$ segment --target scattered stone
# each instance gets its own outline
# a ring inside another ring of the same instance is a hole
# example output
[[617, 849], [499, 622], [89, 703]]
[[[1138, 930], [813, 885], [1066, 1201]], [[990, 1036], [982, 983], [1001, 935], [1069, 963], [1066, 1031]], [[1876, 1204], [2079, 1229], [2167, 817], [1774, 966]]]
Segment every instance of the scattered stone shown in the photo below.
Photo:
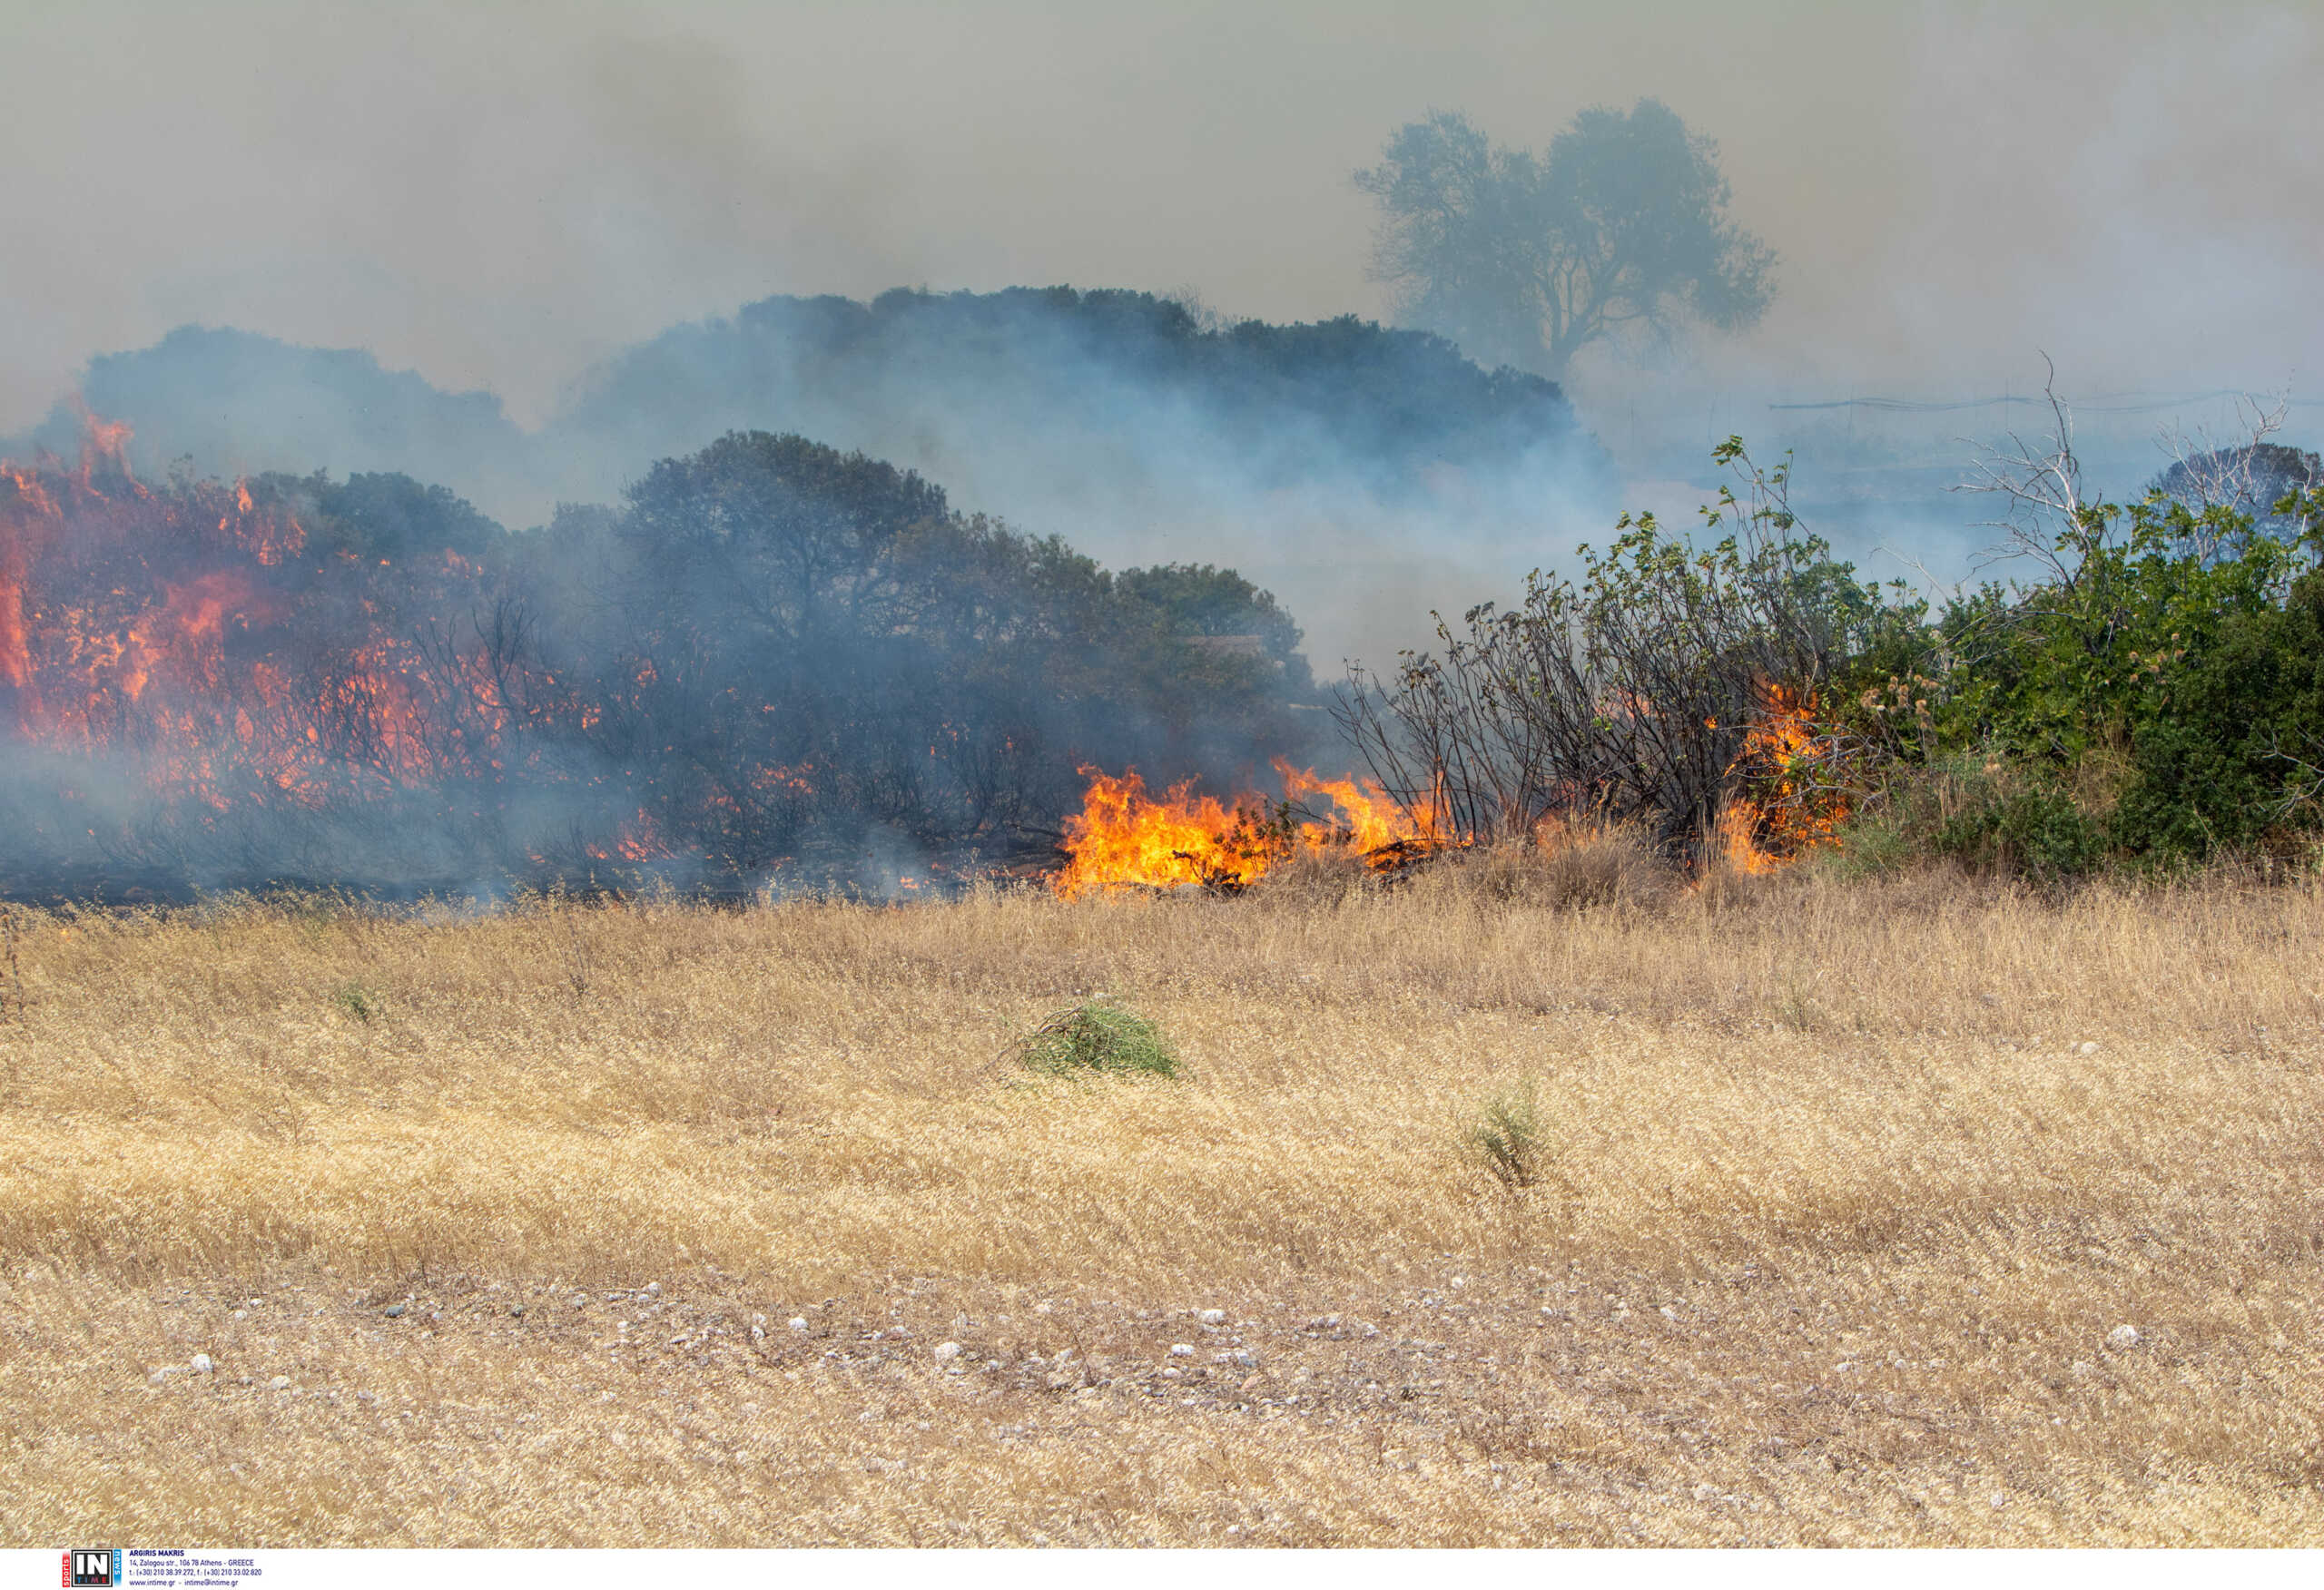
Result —
[[2118, 1325], [2110, 1331], [2106, 1339], [2108, 1346], [2115, 1351], [2127, 1351], [2140, 1345], [2143, 1335], [2134, 1327], [2127, 1323]]
[[807, 1320], [803, 1317], [793, 1316], [788, 1322], [788, 1328], [795, 1332], [803, 1333], [807, 1331], [809, 1328]]
[[933, 1350], [935, 1358], [940, 1361], [948, 1361], [958, 1357], [961, 1350], [960, 1344], [954, 1341], [946, 1341], [937, 1345]]
[[384, 1310], [385, 1316], [391, 1319], [402, 1317], [407, 1312], [408, 1303], [399, 1301], [387, 1306]]
[[1668, 1320], [1676, 1322], [1679, 1316], [1675, 1307], [1669, 1305], [1659, 1307], [1659, 1313]]
[[1177, 1343], [1170, 1347], [1168, 1355], [1174, 1358], [1189, 1358], [1193, 1356], [1195, 1350], [1191, 1344]]
[[521, 1318], [526, 1312], [526, 1305], [521, 1302], [517, 1302], [510, 1306], [509, 1312], [512, 1317]]
[[2083, 1055], [2092, 1055], [2099, 1052], [2100, 1045], [2094, 1041], [2085, 1041], [2079, 1045], [2077, 1052]]
[[214, 1366], [212, 1359], [207, 1353], [198, 1352], [191, 1359], [189, 1367], [192, 1372], [206, 1376], [213, 1372]]
[[181, 1367], [173, 1365], [158, 1367], [151, 1373], [149, 1379], [154, 1383], [162, 1383], [171, 1378], [184, 1372]]
[[269, 1383], [271, 1389], [277, 1391], [288, 1390], [291, 1384], [288, 1376], [277, 1375], [271, 1379]]
[[765, 1334], [765, 1330], [763, 1324], [754, 1323], [750, 1327], [750, 1335], [753, 1340], [763, 1340]]
[[1200, 1311], [1198, 1317], [1201, 1323], [1210, 1326], [1216, 1326], [1222, 1324], [1226, 1318], [1225, 1311], [1217, 1309], [1206, 1309]]
[[663, 1291], [662, 1283], [657, 1281], [648, 1283], [645, 1290], [648, 1295], [656, 1297], [660, 1296]]

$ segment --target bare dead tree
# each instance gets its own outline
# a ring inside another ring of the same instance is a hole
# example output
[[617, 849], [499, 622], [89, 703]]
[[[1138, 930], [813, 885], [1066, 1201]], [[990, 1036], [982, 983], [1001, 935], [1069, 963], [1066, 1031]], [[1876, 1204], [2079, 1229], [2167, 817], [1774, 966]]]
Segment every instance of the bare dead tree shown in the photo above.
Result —
[[2019, 559], [2031, 559], [2063, 588], [2073, 589], [2080, 576], [2090, 535], [2103, 535], [2105, 522], [2085, 493], [2081, 466], [2073, 447], [2073, 416], [2070, 406], [2055, 392], [2055, 364], [2043, 353], [2046, 373], [2043, 391], [2053, 420], [2049, 436], [2032, 441], [2013, 430], [2003, 447], [1961, 438], [1974, 452], [1969, 478], [1950, 489], [1991, 496], [2001, 505], [1999, 516], [1981, 524], [2002, 534], [1999, 543], [1974, 560], [1980, 568]]

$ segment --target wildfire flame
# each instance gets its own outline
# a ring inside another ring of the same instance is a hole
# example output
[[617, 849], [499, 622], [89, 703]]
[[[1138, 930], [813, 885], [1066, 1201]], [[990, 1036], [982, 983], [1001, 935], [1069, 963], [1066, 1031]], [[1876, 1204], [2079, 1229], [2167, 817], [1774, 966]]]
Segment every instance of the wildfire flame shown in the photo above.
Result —
[[1817, 782], [1814, 765], [1826, 754], [1827, 744], [1815, 694], [1776, 684], [1767, 689], [1765, 705], [1747, 728], [1743, 748], [1729, 770], [1746, 776], [1749, 797], [1730, 801], [1718, 816], [1712, 849], [1730, 870], [1756, 876], [1773, 872], [1811, 850], [1834, 843], [1853, 806], [1845, 792]]
[[1055, 892], [1068, 898], [1126, 888], [1167, 889], [1187, 885], [1231, 888], [1250, 885], [1295, 850], [1351, 849], [1377, 867], [1438, 845], [1431, 824], [1417, 822], [1386, 791], [1369, 780], [1325, 780], [1278, 759], [1274, 764], [1289, 803], [1322, 797], [1335, 810], [1330, 822], [1297, 822], [1286, 807], [1271, 810], [1263, 797], [1246, 793], [1229, 804], [1194, 792], [1193, 780], [1172, 786], [1159, 797], [1152, 796], [1134, 768], [1117, 777], [1086, 766], [1080, 770], [1089, 781], [1082, 810], [1065, 824], [1066, 865], [1051, 878]]
[[0, 463], [0, 736], [56, 751], [106, 752], [137, 765], [156, 791], [222, 810], [239, 801], [317, 807], [331, 797], [441, 778], [455, 763], [493, 766], [507, 712], [495, 680], [470, 657], [445, 655], [426, 668], [410, 636], [390, 622], [395, 601], [430, 579], [448, 589], [468, 578], [456, 559], [431, 572], [385, 574], [344, 553], [314, 557], [295, 512], [254, 495], [249, 482], [173, 485], [160, 493], [137, 481], [124, 456], [130, 427], [90, 417], [78, 465]]

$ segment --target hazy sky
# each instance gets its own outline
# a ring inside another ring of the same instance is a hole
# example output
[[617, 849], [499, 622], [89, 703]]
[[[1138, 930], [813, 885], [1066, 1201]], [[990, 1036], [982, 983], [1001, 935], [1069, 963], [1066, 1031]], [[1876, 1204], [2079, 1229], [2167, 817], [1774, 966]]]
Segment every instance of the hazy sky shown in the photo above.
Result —
[[91, 353], [143, 345], [182, 321], [231, 324], [310, 344], [366, 347], [447, 387], [491, 387], [534, 422], [582, 368], [627, 340], [771, 293], [1059, 283], [1195, 290], [1222, 310], [1289, 319], [1383, 308], [1364, 270], [1372, 215], [1348, 180], [1396, 125], [1433, 107], [1464, 110], [1502, 141], [1543, 143], [1582, 106], [1658, 95], [1721, 144], [1739, 216], [1782, 252], [1780, 307], [1747, 339], [1699, 350], [1715, 379], [1779, 389], [1950, 391], [2022, 378], [2046, 348], [2081, 388], [2324, 384], [2315, 275], [2324, 237], [2324, 7], [1743, 5], [1171, 4], [815, 5], [51, 5], [12, 0], [0, 12], [0, 126], [8, 141], [0, 269], [0, 430], [34, 418]]

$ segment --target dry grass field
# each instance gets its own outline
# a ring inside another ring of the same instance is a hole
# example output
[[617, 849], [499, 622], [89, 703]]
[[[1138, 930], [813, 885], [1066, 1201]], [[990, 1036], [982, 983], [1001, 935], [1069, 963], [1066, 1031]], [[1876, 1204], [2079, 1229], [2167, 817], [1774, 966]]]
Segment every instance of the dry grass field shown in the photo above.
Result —
[[[0, 985], [0, 1540], [274, 1545], [2324, 1543], [2324, 891], [2211, 885], [2043, 901], [1950, 878], [1849, 885], [1811, 874], [1569, 909], [1504, 900], [1443, 868], [1408, 890], [1336, 900], [1288, 881], [1239, 899], [1064, 904], [1025, 893], [917, 908], [571, 907], [384, 918], [315, 904], [119, 916], [18, 916], [16, 981]], [[1177, 1080], [1039, 1077], [1000, 1056], [1059, 1005], [1105, 991], [1156, 1018], [1185, 1061]], [[1485, 1102], [1531, 1081], [1543, 1172], [1509, 1191], [1462, 1148]]]

